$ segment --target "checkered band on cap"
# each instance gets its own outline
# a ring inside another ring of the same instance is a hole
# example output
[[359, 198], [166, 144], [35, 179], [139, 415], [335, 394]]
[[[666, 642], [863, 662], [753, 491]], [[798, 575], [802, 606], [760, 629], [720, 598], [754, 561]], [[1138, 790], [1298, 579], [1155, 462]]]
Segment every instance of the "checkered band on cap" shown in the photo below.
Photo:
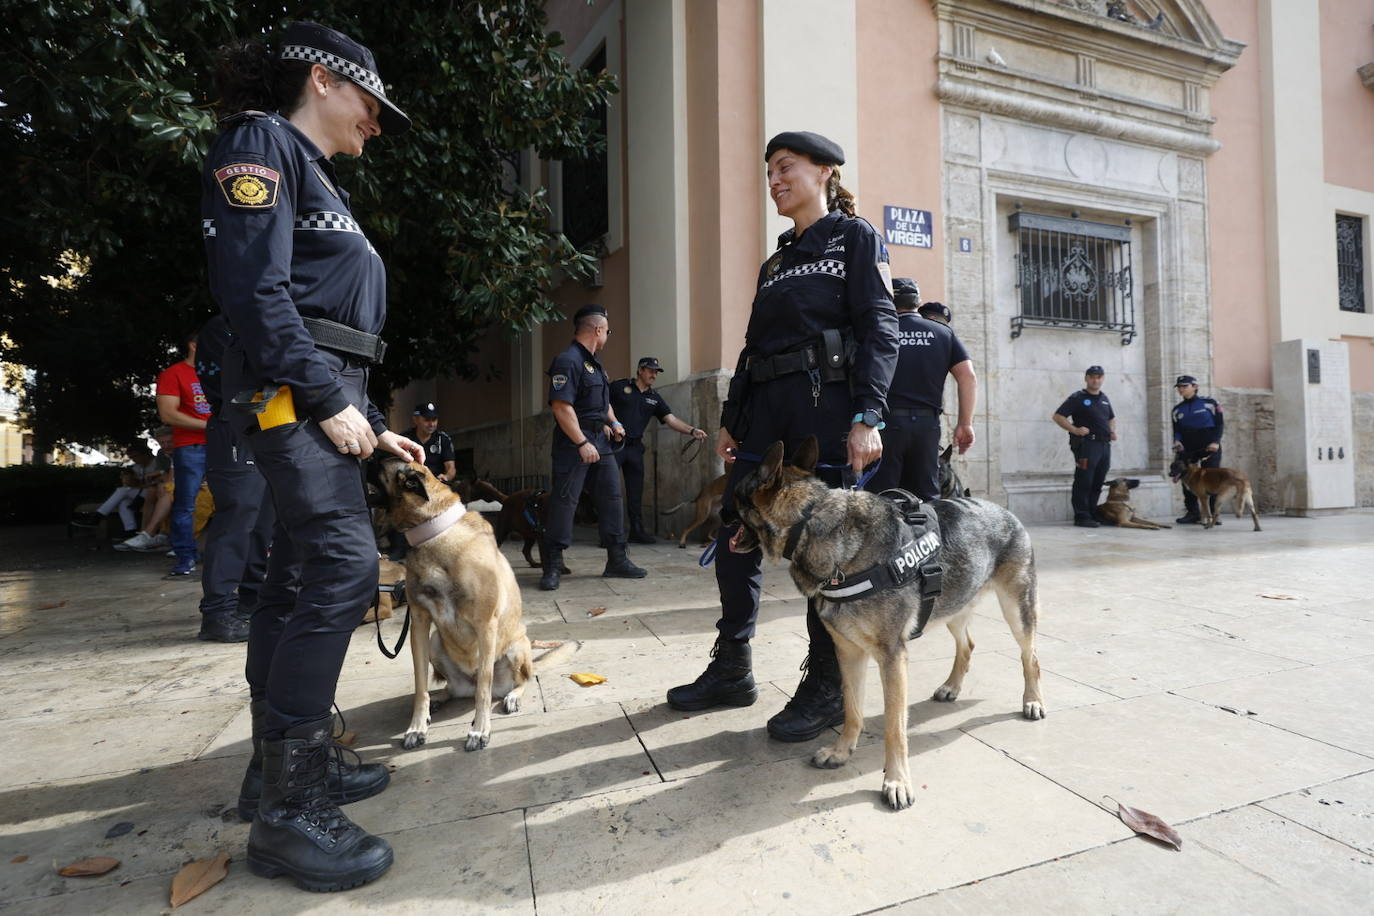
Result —
[[385, 99], [386, 93], [380, 77], [377, 73], [349, 60], [329, 52], [304, 45], [291, 44], [283, 46], [280, 57], [285, 60], [301, 60], [310, 63], [318, 63], [346, 77], [366, 89], [378, 98]]

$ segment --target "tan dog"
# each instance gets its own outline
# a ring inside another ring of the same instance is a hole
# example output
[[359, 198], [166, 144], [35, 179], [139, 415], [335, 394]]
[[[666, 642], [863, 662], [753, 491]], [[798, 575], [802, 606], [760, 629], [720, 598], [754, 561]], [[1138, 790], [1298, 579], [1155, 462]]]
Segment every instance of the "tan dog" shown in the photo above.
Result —
[[437, 677], [446, 680], [450, 697], [474, 697], [475, 715], [464, 745], [469, 752], [487, 747], [490, 739], [492, 695], [500, 696], [505, 713], [518, 712], [526, 684], [535, 675], [530, 643], [523, 624], [521, 594], [511, 567], [496, 545], [491, 526], [476, 512], [466, 512], [459, 497], [421, 465], [387, 457], [374, 465], [380, 490], [387, 496], [388, 520], [412, 542], [406, 558], [407, 598], [413, 622], [410, 635], [415, 685], [412, 717], [402, 743], [407, 750], [424, 744], [430, 720], [429, 673], [432, 664]]
[[1252, 519], [1254, 532], [1261, 530], [1248, 477], [1242, 471], [1226, 468], [1201, 468], [1198, 462], [1175, 459], [1170, 466], [1171, 479], [1177, 483], [1181, 478], [1184, 486], [1197, 497], [1204, 528], [1212, 528], [1216, 520], [1212, 499], [1218, 505], [1228, 496], [1233, 497], [1233, 510], [1237, 518], [1243, 517], [1243, 511], [1247, 508]]
[[1157, 523], [1136, 516], [1132, 507], [1129, 503], [1129, 491], [1137, 487], [1141, 481], [1137, 479], [1120, 477], [1109, 482], [1107, 500], [1097, 507], [1098, 514], [1106, 521], [1119, 527], [1154, 530], [1172, 528], [1169, 524]]
[[[721, 475], [703, 486], [694, 500], [695, 510], [693, 521], [682, 532], [679, 539], [678, 548], [685, 548], [688, 536], [692, 531], [705, 523], [713, 515], [719, 514], [726, 483], [727, 475]], [[670, 515], [687, 505], [686, 500], [659, 513], [662, 515]]]

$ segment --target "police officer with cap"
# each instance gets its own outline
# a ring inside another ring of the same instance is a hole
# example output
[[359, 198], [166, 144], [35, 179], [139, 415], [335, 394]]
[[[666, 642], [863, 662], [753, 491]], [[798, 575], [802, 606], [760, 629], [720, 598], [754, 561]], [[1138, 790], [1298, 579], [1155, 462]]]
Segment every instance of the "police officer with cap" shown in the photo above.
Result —
[[1116, 439], [1114, 410], [1102, 388], [1104, 372], [1101, 366], [1092, 365], [1085, 372], [1085, 386], [1068, 397], [1052, 416], [1052, 421], [1069, 433], [1071, 450], [1076, 461], [1071, 495], [1075, 526], [1095, 529], [1100, 525], [1095, 516], [1100, 494], [1110, 467], [1111, 451], [1110, 442]]
[[[1221, 467], [1221, 443], [1224, 427], [1223, 411], [1214, 399], [1199, 396], [1197, 380], [1193, 375], [1177, 376], [1175, 387], [1182, 400], [1172, 409], [1173, 449], [1183, 460], [1200, 461], [1201, 468]], [[1197, 498], [1187, 487], [1182, 486], [1185, 513], [1175, 521], [1179, 524], [1195, 524], [1201, 522]], [[1215, 507], [1215, 496], [1210, 501]], [[1221, 519], [1216, 519], [1216, 524], [1221, 524]]]
[[250, 870], [266, 878], [286, 874], [302, 887], [321, 892], [355, 887], [383, 875], [394, 859], [390, 844], [353, 823], [338, 806], [382, 792], [390, 773], [381, 764], [348, 765], [332, 738], [332, 707], [337, 679], [353, 633], [376, 592], [378, 559], [359, 461], [379, 449], [416, 462], [425, 457], [417, 444], [390, 431], [366, 392], [368, 369], [385, 354], [379, 334], [386, 318], [385, 270], [336, 179], [331, 157], [361, 155], [369, 139], [403, 133], [411, 121], [389, 100], [371, 51], [347, 36], [314, 22], [295, 22], [270, 47], [250, 39], [221, 50], [215, 88], [228, 116], [203, 165], [201, 214], [211, 291], [234, 334], [223, 356], [225, 419], [249, 441], [278, 513], [267, 574], [251, 623], [245, 671], [250, 689], [254, 753], [240, 789], [239, 812], [254, 812], [246, 858]]
[[412, 439], [421, 445], [425, 453], [424, 465], [441, 481], [449, 484], [456, 477], [456, 453], [451, 437], [446, 433], [438, 430], [438, 412], [435, 403], [426, 401], [417, 405], [414, 411], [415, 425], [404, 433], [406, 437]]
[[644, 434], [651, 418], [656, 418], [670, 429], [698, 440], [707, 439], [705, 431], [688, 425], [674, 416], [664, 397], [652, 387], [663, 367], [655, 356], [640, 358], [635, 378], [622, 378], [610, 384], [611, 402], [615, 416], [623, 422], [625, 430], [625, 446], [615, 454], [624, 477], [630, 532], [629, 541], [642, 544], [656, 544], [656, 538], [646, 530], [641, 517], [644, 479]]
[[556, 421], [552, 442], [552, 489], [542, 554], [543, 566], [540, 588], [547, 591], [559, 588], [563, 553], [571, 544], [574, 515], [589, 469], [595, 474], [594, 486], [601, 542], [607, 546], [608, 559], [602, 577], [643, 578], [648, 572], [634, 565], [627, 556], [622, 511], [621, 481], [616, 462], [610, 458], [613, 451], [612, 441], [623, 442], [626, 432], [610, 403], [610, 382], [595, 354], [605, 346], [610, 332], [606, 309], [591, 303], [574, 314], [574, 338], [567, 349], [555, 356], [547, 372], [550, 378], [548, 399]]
[[945, 379], [948, 374], [955, 377], [959, 395], [959, 416], [953, 439], [961, 455], [975, 442], [972, 420], [977, 394], [977, 377], [965, 348], [948, 325], [952, 312], [939, 302], [921, 304], [918, 286], [911, 278], [897, 278], [893, 282], [900, 337], [898, 362], [888, 394], [888, 407], [882, 432], [883, 461], [866, 488], [875, 493], [898, 486], [928, 501], [939, 497], [939, 448]]
[[[729, 465], [715, 564], [722, 609], [711, 663], [695, 682], [670, 689], [667, 700], [674, 709], [695, 710], [720, 705], [750, 706], [757, 698], [749, 641], [755, 632], [762, 580], [760, 551], [738, 552], [730, 548], [740, 527], [733, 497], [736, 481], [754, 468], [774, 441], [782, 440], [789, 456], [810, 436], [816, 436], [820, 448], [817, 473], [832, 486], [851, 485], [883, 453], [879, 431], [897, 358], [898, 331], [887, 252], [876, 229], [855, 215], [853, 196], [839, 183], [844, 154], [838, 144], [813, 132], [782, 132], [770, 140], [764, 153], [769, 191], [778, 213], [793, 222], [760, 270], [745, 341], [722, 412], [716, 450]], [[807, 624], [810, 646], [802, 680], [785, 708], [768, 721], [768, 735], [782, 741], [806, 741], [844, 720], [839, 671], [833, 639], [821, 623], [815, 601], [808, 602]]]

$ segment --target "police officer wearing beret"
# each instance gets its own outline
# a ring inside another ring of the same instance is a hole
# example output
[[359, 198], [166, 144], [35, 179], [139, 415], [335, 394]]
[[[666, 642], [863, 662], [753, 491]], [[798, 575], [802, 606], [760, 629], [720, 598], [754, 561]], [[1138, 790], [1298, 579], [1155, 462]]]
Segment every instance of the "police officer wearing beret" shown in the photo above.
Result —
[[448, 434], [438, 430], [438, 413], [436, 405], [432, 402], [421, 402], [414, 410], [414, 426], [405, 432], [405, 436], [417, 442], [425, 452], [424, 464], [442, 482], [449, 483], [456, 477], [456, 452], [451, 438]]
[[1096, 528], [1100, 525], [1095, 516], [1100, 494], [1110, 467], [1111, 451], [1110, 442], [1116, 439], [1114, 410], [1102, 388], [1104, 372], [1101, 366], [1094, 365], [1085, 370], [1085, 386], [1068, 397], [1052, 416], [1052, 420], [1070, 434], [1070, 447], [1075, 460], [1075, 467], [1071, 497], [1074, 514], [1074, 524], [1079, 527]]
[[246, 857], [250, 870], [267, 878], [285, 874], [311, 891], [347, 889], [376, 879], [392, 865], [390, 844], [351, 822], [337, 805], [374, 795], [386, 787], [390, 774], [381, 764], [346, 765], [331, 737], [335, 686], [352, 635], [376, 591], [377, 554], [359, 463], [378, 449], [418, 462], [425, 457], [417, 444], [390, 431], [366, 393], [367, 369], [384, 355], [379, 333], [386, 317], [385, 270], [339, 186], [330, 159], [338, 153], [359, 157], [372, 137], [404, 133], [411, 122], [388, 98], [371, 51], [349, 37], [316, 23], [296, 22], [269, 47], [258, 41], [239, 42], [222, 50], [216, 88], [229, 115], [207, 156], [202, 177], [202, 224], [212, 293], [233, 332], [223, 360], [225, 419], [249, 442], [278, 512], [267, 576], [251, 621], [246, 673], [250, 688], [254, 753], [240, 791], [240, 812], [255, 810]]
[[593, 303], [578, 310], [574, 316], [574, 338], [569, 347], [554, 358], [547, 373], [550, 378], [548, 399], [557, 424], [552, 437], [552, 489], [542, 554], [543, 572], [540, 582], [541, 590], [556, 590], [560, 584], [563, 551], [571, 545], [574, 514], [589, 470], [595, 474], [594, 485], [601, 542], [606, 545], [608, 559], [602, 577], [643, 578], [648, 572], [634, 565], [627, 556], [622, 511], [621, 481], [616, 461], [612, 459], [612, 440], [618, 443], [625, 439], [625, 430], [611, 406], [609, 380], [596, 356], [608, 339], [610, 331], [606, 309]]
[[893, 282], [900, 337], [899, 359], [887, 397], [888, 407], [882, 432], [883, 462], [866, 487], [874, 493], [898, 486], [928, 501], [939, 497], [939, 448], [945, 379], [948, 374], [955, 377], [959, 395], [959, 416], [953, 439], [961, 455], [974, 443], [972, 416], [976, 405], [977, 377], [965, 348], [947, 324], [953, 314], [941, 303], [920, 304], [918, 285], [910, 278], [897, 278]]
[[[844, 152], [831, 140], [811, 132], [786, 132], [771, 139], [764, 153], [769, 192], [779, 214], [791, 219], [794, 226], [779, 237], [777, 250], [761, 267], [743, 348], [723, 410], [716, 450], [729, 465], [715, 565], [722, 609], [711, 663], [695, 682], [668, 691], [668, 703], [676, 709], [694, 710], [719, 705], [750, 705], [757, 699], [749, 641], [755, 630], [761, 586], [761, 552], [738, 553], [729, 548], [740, 525], [733, 507], [733, 487], [775, 441], [782, 440], [789, 455], [813, 434], [821, 447], [817, 471], [832, 486], [857, 483], [857, 476], [883, 454], [879, 431], [898, 351], [898, 331], [887, 252], [875, 228], [855, 216], [853, 196], [839, 184]], [[768, 721], [768, 735], [782, 741], [804, 741], [843, 721], [840, 675], [833, 641], [810, 601], [806, 618], [810, 644], [802, 681], [784, 709]]]
[[[1179, 375], [1174, 386], [1182, 400], [1172, 409], [1173, 449], [1184, 460], [1200, 461], [1201, 468], [1221, 467], [1221, 443], [1224, 427], [1223, 411], [1214, 399], [1199, 396], [1196, 377], [1189, 375]], [[1185, 513], [1175, 521], [1179, 524], [1195, 524], [1201, 522], [1197, 498], [1186, 486], [1182, 486]], [[1215, 496], [1210, 501], [1215, 507]], [[1216, 518], [1216, 524], [1221, 524], [1221, 520]]]
[[643, 437], [651, 418], [656, 418], [670, 429], [698, 440], [707, 439], [705, 431], [690, 426], [674, 416], [665, 398], [652, 387], [663, 367], [656, 357], [644, 357], [639, 360], [635, 379], [623, 378], [610, 384], [611, 402], [615, 416], [623, 422], [625, 430], [625, 445], [615, 456], [624, 475], [627, 508], [630, 527], [629, 541], [644, 544], [656, 544], [656, 538], [648, 532], [642, 522], [642, 497], [645, 473]]
[[249, 437], [240, 435], [224, 417], [221, 364], [232, 335], [222, 314], [213, 316], [199, 331], [195, 368], [211, 410], [206, 429], [207, 482], [214, 501], [214, 511], [205, 530], [199, 640], [240, 643], [249, 639], [249, 622], [265, 577], [275, 513], [265, 479], [257, 471]]

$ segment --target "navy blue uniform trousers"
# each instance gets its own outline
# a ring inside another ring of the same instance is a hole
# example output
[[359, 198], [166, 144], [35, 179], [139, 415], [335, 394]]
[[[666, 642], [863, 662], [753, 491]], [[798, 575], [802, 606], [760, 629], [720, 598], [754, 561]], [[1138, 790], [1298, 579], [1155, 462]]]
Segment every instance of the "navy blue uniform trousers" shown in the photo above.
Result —
[[1073, 439], [1072, 450], [1076, 461], [1072, 487], [1071, 498], [1075, 520], [1094, 519], [1103, 486], [1110, 467], [1111, 446], [1109, 441], [1081, 437]]
[[609, 453], [609, 445], [603, 433], [584, 433], [602, 454], [600, 460], [592, 464], [583, 463], [576, 449], [556, 430], [552, 453], [552, 484], [545, 537], [548, 544], [559, 549], [567, 549], [572, 541], [574, 515], [589, 474], [594, 476], [590, 482], [596, 499], [598, 528], [603, 546], [625, 544], [621, 483], [618, 463]]
[[207, 426], [207, 481], [214, 500], [214, 513], [207, 527], [203, 560], [201, 614], [235, 613], [247, 619], [256, 606], [261, 585], [265, 578], [267, 555], [275, 519], [275, 513], [265, 480], [258, 472], [250, 449], [227, 422], [219, 417], [210, 417]]
[[[816, 435], [820, 448], [818, 463], [835, 467], [817, 469], [817, 475], [833, 487], [853, 484], [853, 474], [845, 466], [852, 402], [847, 381], [822, 385], [819, 403], [813, 400], [811, 380], [804, 371], [750, 386], [738, 430], [732, 431], [744, 437], [738, 447], [751, 459], [739, 458], [731, 467], [722, 501], [723, 524], [716, 538], [715, 570], [723, 614], [717, 626], [721, 638], [736, 640], [751, 639], [755, 633], [761, 592], [762, 551], [757, 549], [745, 555], [732, 552], [727, 545], [740, 524], [734, 506], [734, 489], [739, 478], [757, 468], [757, 460], [777, 441], [784, 442], [785, 454], [789, 460], [808, 436]], [[833, 652], [833, 641], [819, 619], [812, 601], [808, 601], [807, 627], [813, 648], [827, 648]]]
[[897, 409], [890, 409], [885, 419], [886, 425], [881, 434], [883, 445], [882, 463], [865, 489], [878, 493], [898, 486], [925, 500], [932, 500], [939, 497], [939, 445], [942, 431], [939, 416], [932, 410]]
[[642, 438], [627, 438], [624, 447], [614, 455], [624, 476], [625, 502], [630, 522], [632, 528], [643, 529], [642, 516], [642, 498], [645, 474], [644, 462], [645, 448]]

